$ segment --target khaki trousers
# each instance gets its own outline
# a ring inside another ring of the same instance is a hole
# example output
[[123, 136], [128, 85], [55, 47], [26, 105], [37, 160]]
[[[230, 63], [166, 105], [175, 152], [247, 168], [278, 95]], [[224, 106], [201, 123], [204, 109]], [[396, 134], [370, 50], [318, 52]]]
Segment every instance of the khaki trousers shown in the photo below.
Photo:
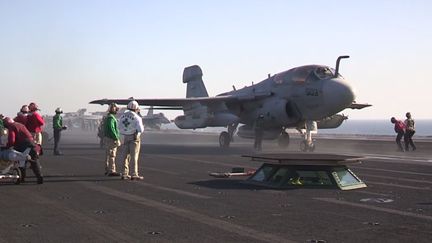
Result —
[[34, 140], [35, 143], [41, 145], [42, 145], [42, 132], [38, 132], [36, 133], [32, 133]]
[[138, 161], [140, 150], [140, 137], [136, 135], [124, 135], [124, 140], [120, 148], [121, 150], [121, 154], [120, 161], [124, 161], [124, 171], [123, 175], [129, 175], [129, 163], [132, 162], [133, 171], [132, 176], [137, 176], [139, 175], [138, 168]]
[[116, 140], [106, 137], [105, 136], [104, 140], [106, 148], [105, 170], [105, 172], [109, 173], [112, 172], [116, 172], [116, 166], [115, 162], [117, 151], [118, 145], [116, 142]]

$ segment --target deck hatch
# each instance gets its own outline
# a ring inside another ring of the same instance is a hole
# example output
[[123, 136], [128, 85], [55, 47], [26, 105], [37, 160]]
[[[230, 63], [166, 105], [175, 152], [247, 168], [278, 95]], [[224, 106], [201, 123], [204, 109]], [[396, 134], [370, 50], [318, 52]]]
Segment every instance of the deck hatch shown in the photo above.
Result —
[[274, 188], [299, 188], [303, 187], [314, 188], [338, 188], [342, 190], [348, 190], [366, 187], [366, 184], [347, 167], [348, 164], [360, 163], [362, 158], [353, 156], [326, 154], [320, 154], [291, 153], [287, 154], [267, 154], [245, 155], [243, 157], [249, 157], [254, 161], [261, 161], [265, 163], [245, 181], [249, 183]]

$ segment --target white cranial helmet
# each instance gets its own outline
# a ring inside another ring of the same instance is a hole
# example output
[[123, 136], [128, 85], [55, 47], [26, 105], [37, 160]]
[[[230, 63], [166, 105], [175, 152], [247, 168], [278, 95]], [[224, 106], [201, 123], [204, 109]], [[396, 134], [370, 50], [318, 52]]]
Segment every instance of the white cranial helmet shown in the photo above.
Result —
[[139, 104], [134, 100], [132, 101], [130, 101], [127, 106], [128, 109], [131, 110], [137, 110], [139, 108]]

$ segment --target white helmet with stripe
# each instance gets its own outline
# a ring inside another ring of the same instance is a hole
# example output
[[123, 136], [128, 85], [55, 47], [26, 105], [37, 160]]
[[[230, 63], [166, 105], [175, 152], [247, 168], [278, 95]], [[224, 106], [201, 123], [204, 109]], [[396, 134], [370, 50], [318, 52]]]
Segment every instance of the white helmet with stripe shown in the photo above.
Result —
[[134, 101], [130, 101], [127, 106], [127, 109], [135, 111], [139, 108], [139, 105], [137, 101], [133, 100]]

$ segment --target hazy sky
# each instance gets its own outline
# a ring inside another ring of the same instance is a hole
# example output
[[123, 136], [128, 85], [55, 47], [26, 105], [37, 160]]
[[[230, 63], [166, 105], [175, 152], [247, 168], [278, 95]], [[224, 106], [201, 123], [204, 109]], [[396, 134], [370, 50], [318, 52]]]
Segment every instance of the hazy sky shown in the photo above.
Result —
[[[367, 1], [324, 1], [250, 0], [142, 1], [40, 0], [0, 0], [0, 73], [2, 102], [0, 112], [13, 117], [22, 105], [34, 101], [38, 103], [43, 114], [52, 113], [59, 105], [66, 111], [74, 111], [83, 107], [93, 111], [107, 109], [97, 105], [88, 105], [89, 101], [101, 98], [129, 98], [184, 97], [186, 87], [182, 82], [183, 68], [197, 63], [203, 70], [206, 87], [211, 96], [230, 90], [233, 84], [238, 88], [265, 79], [268, 73], [274, 74], [298, 66], [308, 64], [324, 64], [334, 67], [338, 55], [350, 55], [351, 59], [343, 60], [340, 72], [356, 89], [358, 102], [372, 103], [373, 107], [362, 110], [349, 110], [342, 112], [356, 119], [379, 119], [394, 116], [402, 118], [407, 110], [416, 118], [432, 118], [432, 73], [432, 1]], [[167, 116], [172, 120], [177, 113], [170, 112]]]

